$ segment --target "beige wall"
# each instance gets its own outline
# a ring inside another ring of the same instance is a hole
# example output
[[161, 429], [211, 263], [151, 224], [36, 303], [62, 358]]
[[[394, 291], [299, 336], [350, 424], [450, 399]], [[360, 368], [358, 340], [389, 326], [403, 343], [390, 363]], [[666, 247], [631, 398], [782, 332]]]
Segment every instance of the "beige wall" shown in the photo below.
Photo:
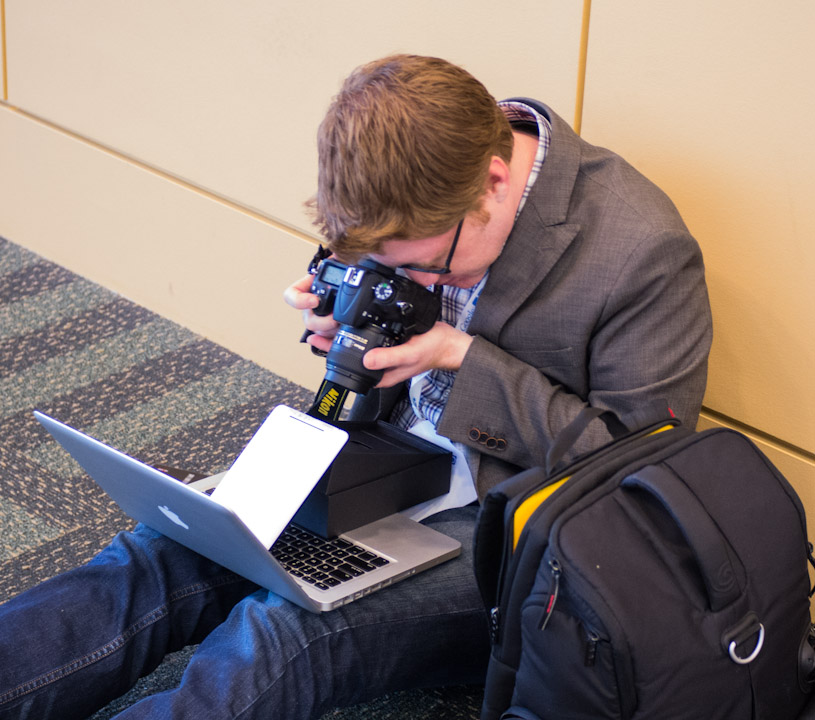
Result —
[[812, 80], [815, 54], [811, 40], [815, 25], [815, 5], [810, 2], [767, 3], [763, 2], [715, 3], [687, 0], [683, 4], [656, 0], [640, 3], [595, 3], [583, 134], [589, 141], [614, 146], [673, 196], [705, 252], [716, 325], [706, 404], [714, 410], [815, 453], [815, 283], [815, 203], [811, 202], [815, 188], [815, 91]]
[[760, 0], [709, 2], [704, 0], [631, 2], [593, 3], [582, 134], [587, 140], [616, 149], [665, 189], [678, 205], [705, 254], [714, 319], [714, 341], [702, 427], [734, 424], [758, 441], [801, 493], [815, 523], [815, 241], [815, 131], [815, 86], [811, 80], [815, 62], [815, 5], [805, 0], [769, 4]]
[[[342, 78], [357, 64], [389, 52], [406, 51], [442, 55], [469, 68], [499, 97], [523, 93], [545, 100], [568, 119], [575, 118], [582, 79], [579, 62], [584, 3], [579, 0], [517, 0], [508, 11], [484, 0], [349, 2], [155, 0], [127, 3], [104, 0], [0, 0], [5, 30], [3, 101], [0, 105], [0, 234], [82, 273], [304, 385], [317, 388], [324, 365], [297, 344], [299, 317], [280, 303], [281, 290], [302, 271], [313, 250], [314, 234], [301, 205], [315, 187], [315, 126]], [[591, 8], [581, 134], [626, 156], [672, 195], [705, 252], [716, 326], [704, 425], [723, 423], [746, 429], [769, 451], [803, 494], [815, 517], [815, 345], [815, 206], [807, 200], [815, 190], [815, 153], [812, 31], [815, 27], [815, 6], [806, 0], [774, 4], [752, 0], [738, 2], [595, 0]]]
[[316, 389], [325, 366], [295, 342], [302, 332], [297, 314], [281, 306], [281, 290], [303, 272], [314, 250], [312, 228], [301, 207], [316, 185], [316, 127], [341, 80], [358, 64], [387, 53], [405, 51], [442, 55], [468, 67], [499, 96], [527, 93], [547, 98], [569, 118], [574, 112], [582, 6], [553, 0], [521, 0], [513, 5], [524, 24], [484, 2], [412, 0], [301, 3], [287, 0], [224, 3], [219, 0], [143, 0], [137, 4], [102, 0], [5, 0], [7, 71], [6, 104], [0, 106], [0, 233], [100, 282], [298, 382]]

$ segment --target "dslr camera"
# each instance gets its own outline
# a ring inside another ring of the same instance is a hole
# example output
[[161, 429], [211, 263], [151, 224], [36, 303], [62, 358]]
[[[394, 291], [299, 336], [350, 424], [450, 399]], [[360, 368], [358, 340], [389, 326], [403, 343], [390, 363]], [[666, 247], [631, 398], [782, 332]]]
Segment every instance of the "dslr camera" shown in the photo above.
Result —
[[320, 297], [320, 304], [313, 312], [324, 317], [332, 313], [340, 326], [327, 355], [325, 380], [359, 394], [364, 394], [380, 381], [383, 371], [369, 371], [362, 365], [362, 357], [369, 349], [401, 344], [414, 335], [423, 333], [431, 329], [439, 317], [441, 308], [441, 290], [439, 286], [433, 291], [398, 274], [392, 269], [369, 259], [347, 266], [330, 257], [321, 247], [309, 266], [309, 271], [314, 277], [310, 291]]

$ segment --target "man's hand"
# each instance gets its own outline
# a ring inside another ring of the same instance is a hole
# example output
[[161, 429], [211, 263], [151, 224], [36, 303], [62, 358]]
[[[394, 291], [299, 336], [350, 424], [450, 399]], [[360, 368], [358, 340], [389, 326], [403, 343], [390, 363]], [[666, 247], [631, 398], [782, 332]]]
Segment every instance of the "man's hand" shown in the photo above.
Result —
[[425, 333], [414, 336], [403, 344], [388, 348], [375, 348], [367, 352], [363, 357], [363, 365], [370, 370], [386, 370], [377, 387], [390, 387], [430, 369], [459, 370], [473, 337], [442, 322], [436, 322], [433, 328]]
[[319, 303], [319, 298], [310, 291], [313, 279], [312, 275], [307, 275], [290, 286], [284, 292], [284, 299], [287, 304], [294, 308], [302, 311], [304, 325], [312, 334], [307, 339], [307, 343], [324, 352], [329, 350], [339, 325], [331, 315], [322, 317], [314, 314], [313, 310]]

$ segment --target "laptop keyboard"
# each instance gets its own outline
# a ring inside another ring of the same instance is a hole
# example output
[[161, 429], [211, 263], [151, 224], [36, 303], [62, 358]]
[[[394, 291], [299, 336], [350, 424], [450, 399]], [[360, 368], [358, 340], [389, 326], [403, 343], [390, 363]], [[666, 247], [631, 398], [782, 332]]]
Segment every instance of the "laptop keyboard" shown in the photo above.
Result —
[[294, 525], [289, 525], [271, 548], [271, 552], [275, 558], [290, 574], [324, 590], [331, 588], [389, 563], [387, 559], [347, 540], [342, 538], [327, 539]]

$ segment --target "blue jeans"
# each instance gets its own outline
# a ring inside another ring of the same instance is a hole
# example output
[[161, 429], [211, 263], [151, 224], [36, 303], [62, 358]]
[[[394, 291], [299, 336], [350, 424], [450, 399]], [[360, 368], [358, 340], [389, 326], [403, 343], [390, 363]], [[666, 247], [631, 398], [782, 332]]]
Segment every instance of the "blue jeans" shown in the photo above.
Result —
[[332, 612], [313, 615], [140, 525], [133, 533], [122, 533], [89, 564], [56, 577], [0, 606], [0, 719], [82, 719], [123, 693], [160, 663], [165, 654], [200, 641], [178, 689], [146, 698], [120, 713], [119, 718], [199, 718], [218, 719], [318, 718], [332, 708], [353, 705], [399, 689], [483, 682], [489, 650], [485, 612], [473, 577], [471, 549], [476, 507], [446, 511], [426, 521], [463, 543], [463, 556]]

